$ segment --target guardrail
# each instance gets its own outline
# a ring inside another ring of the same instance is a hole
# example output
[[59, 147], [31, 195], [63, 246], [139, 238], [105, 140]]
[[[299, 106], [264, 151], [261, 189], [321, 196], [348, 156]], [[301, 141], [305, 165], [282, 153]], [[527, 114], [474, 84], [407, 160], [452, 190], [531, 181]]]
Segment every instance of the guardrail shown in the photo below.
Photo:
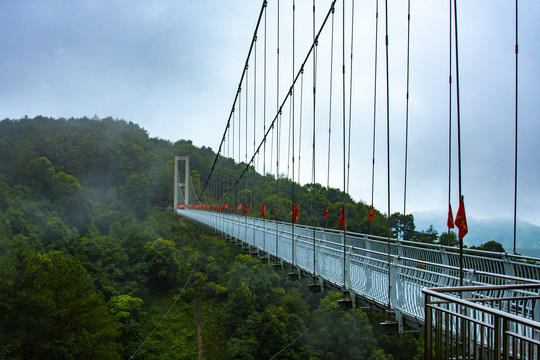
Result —
[[475, 286], [429, 289], [423, 289], [425, 305], [425, 359], [531, 359], [539, 359], [540, 353], [540, 284], [522, 284], [520, 285], [485, 286]]
[[[279, 259], [310, 274], [315, 278], [322, 279], [343, 288], [363, 300], [392, 311], [402, 328], [402, 316], [420, 325], [424, 324], [424, 303], [423, 288], [442, 287], [454, 287], [459, 285], [459, 249], [444, 246], [391, 239], [370, 235], [346, 232], [346, 246], [343, 245], [343, 231], [279, 222], [258, 218], [198, 210], [177, 210], [178, 214], [208, 227], [227, 237], [235, 238], [268, 255]], [[464, 253], [464, 284], [473, 286], [518, 284], [535, 282], [540, 284], [540, 260], [516, 255], [466, 249]]]

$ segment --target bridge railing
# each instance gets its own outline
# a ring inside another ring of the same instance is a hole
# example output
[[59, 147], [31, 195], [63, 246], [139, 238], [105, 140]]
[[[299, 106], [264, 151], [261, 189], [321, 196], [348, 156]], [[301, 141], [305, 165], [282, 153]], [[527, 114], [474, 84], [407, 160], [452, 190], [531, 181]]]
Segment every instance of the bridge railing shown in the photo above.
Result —
[[[347, 232], [346, 237], [346, 246], [343, 245], [343, 231], [300, 225], [280, 222], [252, 217], [193, 210], [179, 210], [177, 214], [212, 228], [225, 236], [232, 237], [252, 246], [271, 256], [278, 258], [308, 273], [352, 292], [364, 300], [379, 306], [389, 308], [399, 316], [404, 316], [422, 325], [424, 321], [424, 298], [422, 288], [445, 287], [455, 287], [460, 285], [459, 274], [459, 254], [457, 249], [444, 246], [391, 239], [376, 236]], [[475, 250], [466, 250], [464, 256], [464, 285], [503, 285], [535, 282], [540, 283], [540, 271], [539, 260], [520, 256]]]
[[520, 285], [477, 286], [429, 289], [424, 289], [425, 301], [425, 359], [538, 359], [540, 355], [540, 284], [522, 284]]

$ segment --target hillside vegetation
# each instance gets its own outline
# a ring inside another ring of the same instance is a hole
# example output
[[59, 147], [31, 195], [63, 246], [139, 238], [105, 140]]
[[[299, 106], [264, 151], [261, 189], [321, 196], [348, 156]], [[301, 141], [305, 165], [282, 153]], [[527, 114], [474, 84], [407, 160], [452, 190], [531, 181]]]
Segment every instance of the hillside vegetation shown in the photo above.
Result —
[[[172, 184], [175, 155], [189, 155], [193, 178], [206, 181], [216, 153], [208, 148], [197, 148], [190, 141], [182, 140], [175, 143], [149, 137], [146, 131], [135, 124], [113, 119], [54, 119], [38, 117], [33, 119], [7, 120], [0, 121], [0, 359], [116, 359], [133, 357], [148, 359], [268, 359], [279, 353], [276, 359], [421, 359], [422, 339], [418, 333], [390, 337], [382, 334], [376, 325], [386, 318], [356, 310], [345, 312], [336, 310], [336, 301], [343, 295], [335, 293], [313, 295], [307, 291], [308, 278], [298, 282], [285, 281], [286, 271], [275, 271], [272, 266], [240, 252], [237, 248], [166, 212], [155, 212], [155, 205], [172, 201]], [[307, 211], [312, 194], [321, 215], [329, 202], [332, 209], [328, 223], [335, 227], [343, 194], [335, 189], [327, 190], [316, 184], [296, 188], [300, 195], [300, 222], [320, 223], [322, 218]], [[372, 225], [367, 220], [369, 206], [347, 198], [350, 230], [386, 234], [386, 216], [376, 211]], [[274, 179], [249, 171], [251, 189], [258, 197], [253, 203], [276, 199]], [[288, 196], [289, 180], [282, 178], [279, 220], [287, 220], [293, 204]], [[226, 179], [238, 176], [245, 166], [224, 158], [217, 166]], [[425, 236], [426, 232], [416, 232], [411, 215], [404, 229], [397, 220], [390, 231], [409, 231]], [[222, 194], [209, 191], [205, 200], [210, 202]], [[226, 180], [216, 187], [226, 192]]]

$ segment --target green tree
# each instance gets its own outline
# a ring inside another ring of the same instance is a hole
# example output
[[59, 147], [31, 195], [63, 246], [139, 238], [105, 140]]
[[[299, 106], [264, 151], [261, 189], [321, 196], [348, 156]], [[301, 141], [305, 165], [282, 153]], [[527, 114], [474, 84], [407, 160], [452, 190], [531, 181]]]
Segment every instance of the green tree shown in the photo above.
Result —
[[81, 187], [79, 182], [76, 178], [69, 174], [62, 172], [58, 172], [60, 173], [55, 174], [52, 181], [53, 185], [53, 189], [55, 196], [59, 199], [63, 199], [74, 195], [80, 191]]
[[433, 244], [438, 238], [438, 233], [436, 229], [434, 229], [433, 225], [430, 225], [428, 229], [420, 231], [421, 232], [415, 231], [414, 234], [413, 240], [425, 243]]
[[322, 300], [318, 310], [320, 312], [319, 321], [310, 339], [316, 355], [320, 359], [370, 359], [378, 356], [375, 340], [373, 336], [371, 326], [365, 313], [358, 309], [354, 309], [346, 311], [333, 310], [337, 305], [337, 301], [342, 298], [342, 294], [335, 292], [331, 292]]
[[402, 239], [408, 240], [413, 239], [415, 231], [414, 217], [412, 214], [404, 215], [400, 213], [393, 213], [390, 218], [390, 224], [392, 232], [398, 237]]
[[[143, 334], [142, 330], [146, 319], [146, 314], [143, 310], [143, 305], [144, 303], [142, 299], [125, 294], [126, 295], [117, 295], [111, 297], [108, 303], [109, 312], [119, 325], [120, 335], [117, 340], [128, 351], [136, 347], [139, 342], [143, 340], [142, 338]], [[130, 354], [124, 353], [126, 358]]]
[[149, 212], [151, 196], [152, 192], [150, 187], [150, 183], [145, 174], [135, 173], [127, 177], [125, 186], [121, 188], [122, 198], [126, 205], [135, 215], [141, 221], [145, 219]]
[[190, 175], [190, 180], [192, 184], [193, 188], [197, 195], [200, 193], [201, 189], [200, 176], [197, 170], [192, 170]]
[[0, 219], [1, 223], [5, 230], [4, 231], [11, 235], [22, 235], [28, 237], [32, 236], [34, 233], [34, 226], [21, 210], [9, 207], [3, 214]]
[[269, 305], [262, 313], [256, 312], [252, 313], [244, 325], [239, 329], [244, 339], [246, 339], [252, 344], [257, 344], [256, 359], [268, 359], [281, 351], [280, 357], [290, 359], [302, 359], [306, 357], [302, 349], [301, 343], [297, 342], [291, 345], [294, 339], [298, 337], [304, 329], [302, 321], [297, 315], [288, 313], [283, 307], [279, 307], [274, 305]]
[[442, 245], [449, 246], [455, 246], [459, 244], [459, 241], [455, 232], [451, 230], [448, 232], [443, 232], [439, 237], [438, 243]]
[[31, 160], [28, 164], [26, 170], [25, 178], [29, 186], [35, 191], [39, 194], [43, 196], [50, 196], [53, 194], [53, 190], [52, 190], [54, 182], [55, 170], [51, 162], [47, 157], [41, 157]]
[[178, 283], [181, 270], [180, 257], [180, 253], [172, 241], [159, 238], [144, 244], [142, 261], [137, 266], [139, 271], [148, 287], [154, 291], [165, 292], [174, 288]]
[[496, 252], [506, 252], [502, 244], [493, 240], [492, 240], [480, 245], [478, 248], [479, 249], [487, 251]]
[[0, 328], [4, 332], [0, 338], [0, 346], [6, 358], [65, 358], [74, 357], [82, 359], [119, 359], [119, 346], [113, 341], [117, 335], [116, 326], [103, 301], [94, 291], [90, 285], [86, 273], [73, 257], [56, 252], [41, 254], [25, 249], [23, 245], [15, 243], [15, 249], [2, 258], [0, 269]]
[[42, 242], [45, 246], [48, 246], [52, 249], [66, 249], [74, 239], [76, 239], [79, 235], [75, 228], [69, 228], [56, 213], [51, 213], [48, 217], [43, 228], [40, 233], [40, 238]]

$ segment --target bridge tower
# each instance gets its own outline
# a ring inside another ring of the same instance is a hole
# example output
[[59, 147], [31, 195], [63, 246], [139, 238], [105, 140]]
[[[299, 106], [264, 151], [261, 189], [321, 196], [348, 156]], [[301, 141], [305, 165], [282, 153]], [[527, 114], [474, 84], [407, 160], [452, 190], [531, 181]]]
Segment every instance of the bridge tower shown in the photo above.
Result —
[[[178, 190], [180, 190], [183, 195], [183, 199], [184, 205], [189, 206], [189, 177], [190, 173], [189, 168], [189, 156], [175, 156], [174, 182], [174, 208], [176, 212], [178, 205]], [[184, 181], [179, 184], [179, 173], [178, 162], [181, 161], [185, 161]]]

